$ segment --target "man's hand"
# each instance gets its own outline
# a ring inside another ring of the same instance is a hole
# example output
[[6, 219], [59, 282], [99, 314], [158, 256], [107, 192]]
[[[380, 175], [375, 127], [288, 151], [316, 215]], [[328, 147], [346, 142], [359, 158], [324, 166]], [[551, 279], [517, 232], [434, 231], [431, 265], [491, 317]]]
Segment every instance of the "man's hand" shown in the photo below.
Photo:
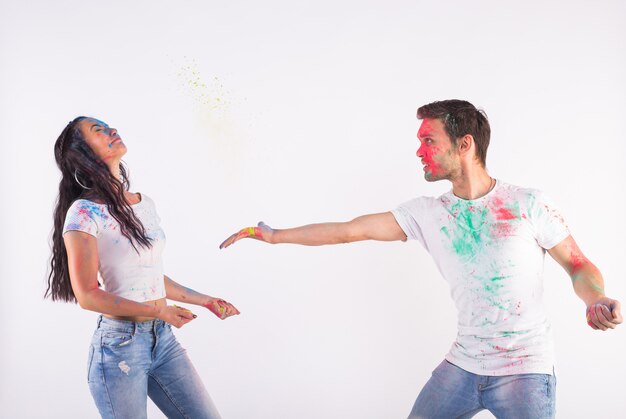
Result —
[[227, 239], [219, 245], [220, 249], [226, 248], [241, 239], [247, 238], [251, 238], [271, 243], [271, 239], [274, 232], [275, 231], [263, 222], [259, 222], [257, 227], [249, 227], [242, 229], [236, 233], [227, 238]]
[[608, 329], [613, 329], [618, 325], [622, 323], [623, 319], [620, 310], [620, 302], [606, 297], [603, 297], [588, 306], [586, 313], [587, 324], [592, 328], [596, 330], [600, 330], [604, 331]]
[[239, 310], [230, 303], [222, 299], [218, 298], [210, 297], [208, 301], [201, 305], [206, 308], [212, 312], [218, 317], [223, 320], [231, 316], [240, 314]]

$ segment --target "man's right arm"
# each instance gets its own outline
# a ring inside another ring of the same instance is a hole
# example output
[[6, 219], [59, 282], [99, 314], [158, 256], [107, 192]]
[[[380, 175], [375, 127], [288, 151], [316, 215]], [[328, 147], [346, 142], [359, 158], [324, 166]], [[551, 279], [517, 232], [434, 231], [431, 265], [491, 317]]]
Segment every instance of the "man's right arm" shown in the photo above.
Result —
[[243, 238], [252, 238], [273, 244], [282, 243], [289, 243], [313, 246], [346, 243], [365, 240], [392, 241], [406, 240], [406, 236], [391, 212], [371, 214], [358, 217], [348, 222], [337, 222], [313, 224], [287, 229], [273, 229], [261, 222], [258, 226], [245, 228], [232, 235], [221, 244], [219, 248], [225, 248]]

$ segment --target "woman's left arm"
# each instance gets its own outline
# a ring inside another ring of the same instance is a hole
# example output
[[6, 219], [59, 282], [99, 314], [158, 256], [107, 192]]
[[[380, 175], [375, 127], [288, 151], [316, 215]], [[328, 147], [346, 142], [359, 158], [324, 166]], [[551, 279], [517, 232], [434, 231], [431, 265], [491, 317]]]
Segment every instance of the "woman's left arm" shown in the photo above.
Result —
[[175, 301], [201, 306], [208, 309], [221, 319], [225, 319], [230, 316], [240, 314], [240, 312], [230, 303], [222, 299], [203, 294], [180, 284], [165, 275], [164, 277], [166, 294], [166, 298]]

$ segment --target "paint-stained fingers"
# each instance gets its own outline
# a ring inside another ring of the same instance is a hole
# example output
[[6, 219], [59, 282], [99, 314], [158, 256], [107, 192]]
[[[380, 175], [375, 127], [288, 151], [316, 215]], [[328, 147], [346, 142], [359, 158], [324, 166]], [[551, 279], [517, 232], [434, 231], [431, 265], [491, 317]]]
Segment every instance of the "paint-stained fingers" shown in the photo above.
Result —
[[238, 233], [235, 233], [230, 236], [220, 244], [219, 248], [222, 249], [223, 249], [229, 246], [233, 243], [234, 243], [235, 239], [236, 238]]
[[248, 227], [243, 229], [239, 232], [237, 240], [243, 238], [252, 238], [260, 240], [264, 240], [264, 233], [263, 229], [260, 225], [265, 225], [261, 222], [255, 227]]
[[220, 308], [220, 318], [223, 320], [233, 315], [239, 314], [239, 311], [230, 303], [222, 299], [218, 299], [218, 304]]
[[204, 306], [208, 309], [213, 313], [220, 319], [224, 319], [226, 314], [226, 308], [219, 303], [219, 299], [214, 299]]
[[611, 307], [612, 323], [616, 325], [620, 324], [623, 322], [623, 318], [621, 312], [621, 306], [619, 302], [620, 301], [615, 300], [611, 305]]
[[174, 305], [172, 306], [178, 309], [178, 316], [189, 320], [195, 319], [197, 316], [190, 310], [186, 308], [177, 306], [178, 305]]
[[586, 317], [587, 323], [592, 329], [597, 330], [598, 330], [598, 328], [595, 324], [592, 317], [595, 315], [593, 314], [592, 313], [592, 307], [589, 307], [586, 312]]
[[592, 320], [597, 327], [598, 329], [603, 331], [607, 330], [607, 326], [604, 323], [606, 319], [605, 319], [603, 314], [602, 313], [602, 304], [594, 304], [592, 307]]
[[250, 237], [250, 235], [248, 231], [248, 227], [233, 234], [220, 244], [219, 248], [222, 249], [228, 247], [236, 242], [241, 239], [244, 238]]
[[167, 306], [163, 308], [162, 314], [158, 317], [177, 328], [181, 327], [192, 320], [196, 317], [192, 312], [187, 309], [175, 306]]
[[265, 241], [265, 235], [271, 233], [272, 229], [268, 226], [262, 222], [259, 222], [257, 227], [247, 227], [242, 229], [236, 233], [232, 235], [220, 244], [220, 249], [226, 248], [241, 239], [248, 238], [253, 238], [259, 240]]
[[598, 320], [602, 325], [608, 329], [615, 329], [615, 326], [612, 321], [613, 317], [608, 307], [603, 304], [599, 304], [596, 308], [596, 312], [598, 315]]
[[211, 302], [207, 307], [218, 317], [223, 320], [233, 315], [241, 314], [231, 303], [230, 303], [222, 299], [216, 299]]
[[226, 310], [226, 315], [224, 318], [224, 319], [231, 316], [240, 314], [239, 310], [233, 305], [230, 303], [223, 300], [220, 301], [224, 304], [225, 304]]
[[604, 325], [599, 317], [601, 314], [603, 318], [604, 317], [601, 313], [601, 304], [593, 304], [593, 305], [589, 307], [588, 311], [589, 313], [589, 317], [594, 326], [595, 326], [594, 329], [605, 330], [608, 328]]

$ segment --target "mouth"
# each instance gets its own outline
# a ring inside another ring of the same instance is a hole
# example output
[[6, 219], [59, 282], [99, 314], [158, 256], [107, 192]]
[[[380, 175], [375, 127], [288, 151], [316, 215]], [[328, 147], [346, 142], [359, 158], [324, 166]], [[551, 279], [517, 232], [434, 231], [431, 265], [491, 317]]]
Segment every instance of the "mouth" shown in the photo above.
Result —
[[109, 143], [109, 147], [110, 147], [114, 144], [118, 142], [121, 142], [122, 141], [120, 137], [116, 137], [114, 140]]

